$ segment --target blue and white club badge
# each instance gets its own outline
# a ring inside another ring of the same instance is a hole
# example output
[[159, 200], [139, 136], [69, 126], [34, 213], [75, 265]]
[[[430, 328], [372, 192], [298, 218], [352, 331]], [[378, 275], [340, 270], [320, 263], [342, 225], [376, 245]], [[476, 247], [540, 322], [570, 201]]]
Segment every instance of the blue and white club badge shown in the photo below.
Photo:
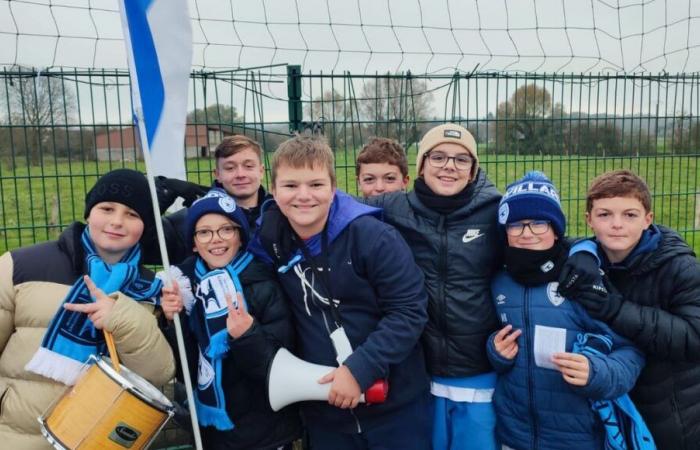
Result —
[[197, 378], [198, 386], [200, 390], [204, 390], [210, 386], [214, 379], [215, 373], [213, 368], [211, 364], [205, 359], [200, 350], [199, 354], [198, 367], [198, 374]]
[[227, 213], [231, 213], [236, 210], [236, 205], [234, 199], [230, 197], [220, 197], [218, 202], [220, 207]]
[[509, 206], [507, 202], [505, 202], [499, 207], [498, 214], [498, 220], [499, 224], [504, 225], [508, 222], [507, 221], [509, 214]]
[[224, 212], [228, 213], [232, 213], [236, 209], [236, 205], [235, 201], [232, 197], [225, 193], [217, 190], [211, 190], [204, 196], [200, 200], [208, 198], [218, 198], [218, 202], [219, 206]]
[[550, 302], [555, 306], [560, 306], [566, 299], [560, 295], [557, 291], [559, 283], [557, 282], [549, 282], [546, 288], [547, 297]]

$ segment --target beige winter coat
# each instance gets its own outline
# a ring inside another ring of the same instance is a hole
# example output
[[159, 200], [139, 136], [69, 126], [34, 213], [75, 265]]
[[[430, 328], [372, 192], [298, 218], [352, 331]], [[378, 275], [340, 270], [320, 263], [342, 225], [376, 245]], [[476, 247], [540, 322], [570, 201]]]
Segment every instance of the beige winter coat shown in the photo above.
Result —
[[[39, 375], [27, 372], [24, 368], [40, 345], [49, 324], [71, 287], [71, 283], [67, 274], [82, 263], [75, 255], [70, 253], [79, 230], [77, 223], [65, 231], [59, 240], [9, 252], [0, 257], [0, 447], [15, 450], [52, 448], [41, 434], [38, 418], [66, 390], [66, 386]], [[119, 357], [124, 365], [159, 387], [168, 382], [174, 375], [174, 359], [169, 345], [159, 330], [152, 306], [138, 303], [118, 292], [111, 296], [117, 300], [104, 328], [113, 333]]]

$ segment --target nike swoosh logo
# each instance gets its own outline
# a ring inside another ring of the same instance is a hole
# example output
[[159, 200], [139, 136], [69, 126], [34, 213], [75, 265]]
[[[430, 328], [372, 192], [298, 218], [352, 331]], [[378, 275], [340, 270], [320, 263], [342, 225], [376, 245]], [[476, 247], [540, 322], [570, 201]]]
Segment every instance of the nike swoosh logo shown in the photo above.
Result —
[[480, 237], [484, 236], [483, 232], [482, 234], [472, 235], [474, 236], [468, 236], [465, 234], [462, 239], [463, 243], [468, 243]]

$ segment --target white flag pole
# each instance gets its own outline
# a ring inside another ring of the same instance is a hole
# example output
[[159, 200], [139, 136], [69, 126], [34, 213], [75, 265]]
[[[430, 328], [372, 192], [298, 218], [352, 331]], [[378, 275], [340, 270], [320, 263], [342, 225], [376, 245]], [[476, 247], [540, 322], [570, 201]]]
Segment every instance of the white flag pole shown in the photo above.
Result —
[[[147, 140], [145, 127], [143, 124], [142, 111], [138, 110], [136, 114], [144, 160], [154, 214], [156, 219], [155, 223], [160, 253], [164, 271], [166, 277], [165, 282], [168, 286], [172, 286], [173, 281], [170, 277], [170, 264], [166, 245], [153, 173], [151, 169], [152, 165], [149, 146]], [[187, 397], [187, 398], [196, 450], [203, 450], [196, 409], [190, 375], [189, 368], [179, 314], [177, 312], [173, 317], [176, 333], [176, 337], [178, 349]]]

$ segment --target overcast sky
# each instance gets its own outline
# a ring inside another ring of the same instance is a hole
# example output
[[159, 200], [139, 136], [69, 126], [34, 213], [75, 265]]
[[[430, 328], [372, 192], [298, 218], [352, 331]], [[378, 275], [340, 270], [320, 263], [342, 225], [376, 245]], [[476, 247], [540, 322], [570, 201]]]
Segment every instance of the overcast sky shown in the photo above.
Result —
[[[314, 0], [191, 0], [189, 9], [193, 27], [194, 52], [193, 67], [219, 69], [283, 63], [302, 64], [305, 71], [349, 71], [356, 73], [410, 70], [415, 73], [432, 73], [474, 70], [493, 71], [584, 72], [612, 71], [693, 72], [700, 70], [700, 0]], [[121, 68], [126, 66], [117, 2], [113, 0], [0, 0], [0, 65], [19, 64], [41, 67], [47, 66]]]
[[[231, 69], [279, 64], [300, 64], [305, 73], [349, 72], [359, 74], [411, 71], [415, 74], [452, 74], [456, 70], [563, 73], [634, 72], [700, 72], [700, 0], [263, 0], [189, 0], [194, 47], [192, 69]], [[32, 67], [127, 68], [117, 1], [111, 0], [0, 0], [0, 66], [19, 64]], [[586, 87], [598, 91], [579, 95], [578, 88], [554, 93], [554, 101], [566, 103], [568, 110], [622, 112], [685, 109], [668, 101], [676, 92], [661, 91], [642, 102], [624, 89], [613, 99], [602, 96], [611, 85]], [[81, 117], [81, 121], [103, 123], [107, 115], [127, 121], [130, 116], [129, 104], [115, 97], [127, 98], [127, 86], [88, 97], [92, 104], [81, 113], [95, 116]], [[279, 84], [263, 83], [264, 120], [285, 121], [287, 116], [285, 69], [280, 67], [271, 71], [281, 76]], [[501, 80], [499, 98], [463, 99], [463, 116], [482, 117], [512, 93], [517, 84]], [[217, 84], [219, 101], [229, 99], [241, 111], [248, 104], [248, 120], [260, 120], [252, 115], [250, 87], [240, 82]], [[449, 88], [435, 91], [435, 114], [442, 115], [449, 107]], [[202, 106], [202, 93], [190, 89], [190, 107]], [[304, 84], [305, 95], [320, 94], [320, 88]], [[349, 87], [340, 80], [337, 91]], [[218, 100], [210, 92], [207, 104]], [[446, 82], [431, 81], [431, 88]], [[502, 84], [511, 83], [510, 92]], [[485, 81], [479, 89], [486, 92]]]

